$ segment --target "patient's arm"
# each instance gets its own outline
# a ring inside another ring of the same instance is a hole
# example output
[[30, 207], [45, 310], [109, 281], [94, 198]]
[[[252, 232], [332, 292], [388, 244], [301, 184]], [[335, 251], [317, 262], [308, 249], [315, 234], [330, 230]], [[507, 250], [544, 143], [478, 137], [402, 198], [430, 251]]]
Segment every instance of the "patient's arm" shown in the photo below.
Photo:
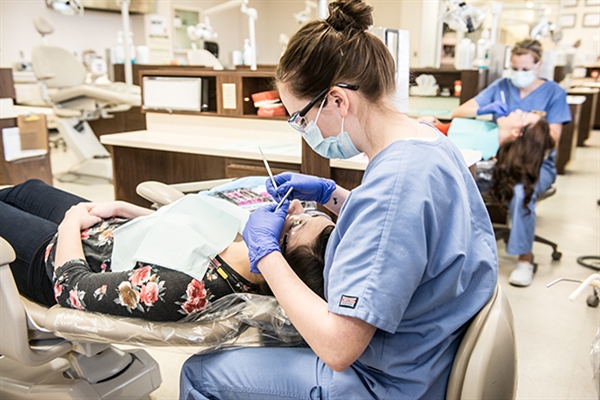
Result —
[[58, 239], [56, 252], [55, 265], [59, 266], [70, 260], [77, 259], [85, 259], [81, 239], [81, 231], [88, 228], [101, 221], [101, 218], [90, 214], [92, 203], [82, 202], [70, 208], [58, 228]]
[[114, 202], [92, 203], [91, 204], [90, 214], [105, 219], [113, 217], [122, 217], [128, 219], [132, 219], [141, 216], [149, 215], [155, 211], [123, 201], [112, 201]]

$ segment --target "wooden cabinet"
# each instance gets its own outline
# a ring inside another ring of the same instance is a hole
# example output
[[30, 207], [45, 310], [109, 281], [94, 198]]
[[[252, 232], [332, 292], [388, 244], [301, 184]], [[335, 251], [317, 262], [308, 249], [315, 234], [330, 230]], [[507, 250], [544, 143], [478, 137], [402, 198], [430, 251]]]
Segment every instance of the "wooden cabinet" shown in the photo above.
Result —
[[422, 74], [429, 74], [434, 76], [440, 89], [448, 88], [451, 94], [454, 95], [455, 81], [461, 81], [461, 85], [460, 104], [464, 103], [473, 97], [485, 88], [488, 74], [488, 69], [483, 69], [457, 70], [452, 67], [443, 67], [438, 69], [434, 68], [419, 68], [411, 69], [410, 78], [410, 86], [415, 85], [415, 78]]
[[[203, 84], [208, 88], [207, 99], [208, 106], [206, 111], [197, 112], [191, 111], [172, 111], [172, 113], [214, 115], [232, 117], [239, 117], [262, 118], [257, 116], [257, 110], [251, 97], [252, 94], [274, 89], [275, 66], [264, 66], [255, 71], [246, 68], [220, 71], [194, 66], [186, 67], [166, 67], [155, 69], [139, 69], [138, 82], [142, 82], [142, 98], [143, 96], [143, 77], [199, 77], [203, 79]], [[160, 111], [152, 110], [152, 112], [170, 112], [168, 111]]]

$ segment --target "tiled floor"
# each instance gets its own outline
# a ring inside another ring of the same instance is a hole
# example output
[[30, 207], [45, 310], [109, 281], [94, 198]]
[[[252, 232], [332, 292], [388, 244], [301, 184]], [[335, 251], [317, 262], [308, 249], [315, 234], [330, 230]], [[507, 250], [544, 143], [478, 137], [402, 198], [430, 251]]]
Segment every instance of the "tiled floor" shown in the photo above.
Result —
[[[600, 206], [596, 203], [600, 197], [600, 131], [594, 131], [585, 148], [577, 148], [574, 158], [567, 167], [567, 173], [558, 177], [556, 184], [557, 192], [554, 196], [540, 203], [537, 208], [537, 234], [557, 242], [563, 255], [559, 262], [552, 261], [550, 247], [536, 243], [534, 251], [539, 268], [532, 285], [526, 289], [509, 286], [507, 280], [516, 258], [506, 254], [504, 245], [499, 242], [500, 270], [500, 282], [511, 303], [515, 318], [518, 349], [519, 372], [518, 399], [599, 399], [598, 392], [593, 385], [591, 360], [589, 356], [591, 344], [600, 326], [600, 308], [591, 308], [586, 305], [586, 296], [592, 292], [590, 288], [575, 301], [569, 301], [568, 297], [578, 284], [565, 282], [546, 289], [546, 284], [560, 277], [584, 279], [594, 271], [578, 265], [576, 258], [583, 255], [600, 255]], [[150, 399], [176, 399], [178, 395], [178, 380], [181, 364], [194, 352], [193, 348], [148, 348], [149, 353], [159, 361], [163, 380], [162, 386], [150, 395]], [[114, 196], [111, 184], [84, 185], [61, 183], [57, 181], [55, 185], [95, 201], [113, 200]], [[75, 163], [73, 155], [54, 149], [52, 156], [52, 166], [55, 173], [59, 173]]]

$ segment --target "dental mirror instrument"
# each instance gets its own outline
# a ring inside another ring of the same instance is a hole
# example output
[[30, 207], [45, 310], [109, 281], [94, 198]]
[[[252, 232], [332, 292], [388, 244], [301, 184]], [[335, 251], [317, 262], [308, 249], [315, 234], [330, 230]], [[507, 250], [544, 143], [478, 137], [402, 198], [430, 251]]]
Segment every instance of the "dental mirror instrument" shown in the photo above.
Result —
[[500, 91], [500, 95], [501, 97], [502, 103], [506, 104], [506, 102], [505, 95], [503, 91]]
[[259, 145], [259, 150], [262, 156], [263, 162], [267, 171], [271, 181], [275, 190], [278, 188], [274, 179], [274, 177], [267, 160]]
[[289, 189], [281, 200], [276, 207], [274, 211], [275, 212], [281, 207], [284, 202], [289, 196], [293, 190], [295, 188], [291, 187]]

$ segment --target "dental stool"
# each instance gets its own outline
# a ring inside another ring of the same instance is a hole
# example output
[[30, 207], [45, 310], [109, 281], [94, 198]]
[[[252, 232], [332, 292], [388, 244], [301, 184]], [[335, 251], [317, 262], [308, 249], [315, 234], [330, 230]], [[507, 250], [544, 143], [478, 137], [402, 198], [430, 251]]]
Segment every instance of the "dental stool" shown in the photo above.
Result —
[[[510, 236], [510, 219], [507, 211], [494, 202], [490, 197], [484, 194], [483, 196], [485, 204], [493, 224], [494, 232], [497, 240], [503, 240], [505, 244], [507, 244]], [[558, 244], [535, 234], [534, 241], [548, 245], [552, 248], [552, 259], [556, 261], [560, 260], [562, 256], [562, 253], [558, 251]], [[556, 193], [556, 188], [551, 186], [538, 197], [536, 201], [538, 203], [552, 196]]]
[[461, 342], [452, 366], [446, 393], [446, 400], [481, 399], [515, 399], [517, 388], [517, 356], [513, 314], [509, 301], [498, 284], [492, 297], [472, 320]]

